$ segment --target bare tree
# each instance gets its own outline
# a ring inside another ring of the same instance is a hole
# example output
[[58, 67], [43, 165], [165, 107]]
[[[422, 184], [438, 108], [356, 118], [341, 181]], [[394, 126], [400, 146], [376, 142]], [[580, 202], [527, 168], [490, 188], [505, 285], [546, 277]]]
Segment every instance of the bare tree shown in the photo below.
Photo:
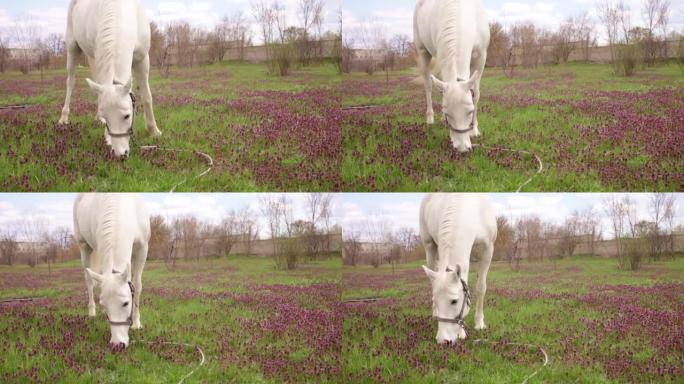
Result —
[[344, 236], [344, 240], [343, 244], [344, 250], [344, 261], [346, 265], [356, 266], [358, 262], [361, 251], [361, 232], [358, 228], [350, 227], [346, 227], [343, 234]]
[[[646, 35], [643, 42], [645, 52], [645, 60], [646, 64], [651, 65], [655, 64], [656, 59], [667, 57], [666, 46], [667, 27], [669, 20], [669, 0], [642, 0], [642, 14], [646, 27]], [[660, 30], [662, 38], [656, 35]]]
[[576, 248], [581, 241], [580, 237], [582, 226], [582, 217], [579, 211], [574, 211], [571, 215], [566, 218], [563, 224], [558, 231], [558, 245], [561, 256], [573, 256]]
[[0, 255], [3, 259], [5, 264], [10, 266], [14, 263], [19, 252], [19, 244], [17, 239], [18, 235], [18, 231], [14, 229], [7, 225], [5, 229], [0, 233]]
[[664, 252], [668, 242], [668, 236], [665, 232], [664, 227], [668, 224], [666, 224], [674, 214], [675, 194], [659, 193], [655, 193], [650, 196], [649, 203], [649, 211], [651, 218], [653, 229], [650, 234], [651, 252], [652, 259], [658, 260]]
[[297, 15], [299, 19], [302, 30], [302, 35], [300, 47], [300, 62], [307, 65], [315, 54], [315, 50], [316, 46], [315, 42], [315, 38], [312, 34], [312, 28], [316, 30], [320, 38], [320, 30], [323, 20], [323, 13], [325, 4], [325, 0], [298, 0], [297, 7]]
[[0, 73], [4, 73], [8, 67], [10, 56], [10, 52], [8, 44], [7, 38], [2, 35], [0, 30]]
[[618, 32], [618, 28], [620, 21], [618, 6], [613, 0], [602, 0], [596, 5], [599, 18], [604, 26], [608, 40], [612, 63], [617, 63], [617, 58], [616, 45], [619, 41]]
[[577, 39], [578, 33], [574, 18], [568, 17], [559, 27], [557, 32], [554, 33], [551, 38], [553, 45], [552, 53], [554, 62], [557, 63], [565, 63], [567, 62], [575, 47], [575, 42]]
[[573, 18], [576, 31], [576, 38], [580, 45], [580, 49], [582, 53], [582, 57], [585, 62], [589, 61], [590, 48], [596, 44], [594, 21], [589, 16], [588, 12], [585, 11]]
[[595, 254], [595, 248], [596, 242], [600, 239], [601, 235], [600, 230], [600, 222], [592, 208], [589, 207], [580, 213], [581, 220], [581, 233], [589, 237], [589, 253], [593, 255]]
[[240, 235], [241, 239], [246, 245], [246, 253], [251, 254], [253, 244], [258, 238], [258, 226], [256, 221], [253, 217], [254, 215], [247, 205], [239, 211], [236, 216], [237, 233]]
[[21, 72], [27, 75], [31, 70], [38, 54], [40, 42], [41, 30], [38, 24], [29, 18], [22, 18], [24, 19], [17, 20], [11, 28], [10, 33], [15, 46], [18, 52], [16, 56], [17, 63]]
[[[308, 227], [303, 234], [307, 255], [311, 258], [315, 258], [319, 256], [322, 249], [328, 249], [325, 239], [327, 239], [331, 204], [333, 195], [326, 193], [310, 193], [306, 195], [305, 208], [308, 218]], [[320, 223], [324, 224], [324, 230], [319, 230]]]
[[232, 249], [238, 238], [237, 230], [239, 229], [237, 213], [233, 212], [222, 219], [222, 221], [215, 227], [213, 236], [214, 240], [215, 251], [219, 256], [223, 255], [228, 256]]
[[150, 223], [151, 233], [148, 253], [151, 259], [157, 259], [157, 258], [165, 260], [167, 264], [171, 262], [172, 240], [172, 231], [163, 216], [159, 215], [154, 215], [150, 217]]
[[622, 257], [622, 245], [621, 240], [624, 233], [624, 229], [627, 213], [627, 209], [623, 200], [621, 200], [617, 195], [611, 195], [604, 200], [604, 206], [605, 214], [610, 218], [611, 226], [616, 244], [617, 257], [621, 266], [623, 266], [624, 261]]
[[281, 235], [281, 228], [283, 220], [283, 209], [278, 198], [272, 194], [263, 196], [259, 200], [259, 207], [262, 214], [266, 219], [268, 226], [269, 234], [271, 238], [273, 247], [273, 256], [276, 257], [278, 252], [277, 240]]

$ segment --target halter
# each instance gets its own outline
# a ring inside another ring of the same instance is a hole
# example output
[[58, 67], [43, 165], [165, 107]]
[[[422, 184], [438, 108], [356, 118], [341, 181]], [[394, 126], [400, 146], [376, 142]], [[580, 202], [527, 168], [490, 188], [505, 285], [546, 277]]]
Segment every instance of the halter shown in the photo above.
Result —
[[[134, 132], [133, 127], [135, 119], [136, 109], [136, 98], [132, 91], [129, 93], [132, 103], [132, 109], [133, 109], [130, 126], [127, 132], [123, 133], [114, 133], [110, 131], [109, 125], [106, 126], [107, 132], [110, 137], [117, 138], [127, 138], [133, 136]], [[113, 85], [124, 85], [114, 80]]]
[[[450, 130], [456, 133], [463, 134], [467, 133], [474, 130], [475, 129], [474, 124], [475, 120], [475, 114], [473, 114], [473, 118], [468, 129], [457, 129], [452, 127], [449, 123], [448, 116], [444, 115], [446, 122], [447, 125]], [[471, 94], [474, 99], [474, 92], [471, 88]]]
[[449, 318], [445, 318], [434, 316], [435, 319], [439, 322], [452, 323], [460, 325], [463, 328], [465, 328], [465, 322], [463, 314], [464, 312], [466, 303], [470, 306], [470, 294], [467, 283], [461, 278], [460, 281], [463, 287], [464, 297], [459, 314], [453, 319]]
[[133, 323], [132, 318], [133, 311], [133, 307], [135, 304], [135, 290], [134, 286], [131, 281], [128, 281], [128, 285], [131, 291], [132, 299], [131, 297], [130, 313], [128, 317], [125, 321], [112, 321], [106, 313], [106, 310], [105, 312], [107, 319], [110, 324], [110, 325], [117, 326], [132, 326]]

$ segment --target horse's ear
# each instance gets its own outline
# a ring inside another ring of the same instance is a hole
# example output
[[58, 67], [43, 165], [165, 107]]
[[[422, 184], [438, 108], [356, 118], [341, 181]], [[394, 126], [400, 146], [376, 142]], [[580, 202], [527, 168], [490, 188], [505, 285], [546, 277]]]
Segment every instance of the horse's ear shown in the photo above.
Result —
[[443, 92], [447, 92], [446, 91], [448, 87], [448, 84], [438, 79], [433, 75], [431, 75], [432, 82]]
[[125, 269], [118, 277], [121, 283], [127, 283], [129, 280], [130, 282], [130, 263], [127, 263]]
[[132, 77], [130, 77], [127, 83], [121, 86], [120, 91], [121, 89], [121, 94], [124, 96], [126, 96], [130, 94], [132, 89]]
[[450, 268], [454, 273], [454, 280], [458, 280], [457, 281], [461, 279], [461, 266], [458, 264], [456, 264], [455, 268], [451, 267]]
[[95, 82], [88, 78], [86, 78], [86, 81], [89, 87], [94, 91], [99, 94], [103, 92], [103, 86]]
[[422, 267], [426, 274], [432, 282], [433, 281], [434, 281], [436, 275], [437, 274], [426, 266], [424, 264]]
[[103, 276], [95, 272], [89, 268], [86, 268], [86, 272], [90, 277], [93, 280], [99, 284], [100, 282], [101, 284], [103, 280]]
[[479, 70], [475, 70], [477, 71], [474, 71], [470, 78], [466, 83], [467, 89], [474, 89], [476, 82], [480, 75], [480, 71]]

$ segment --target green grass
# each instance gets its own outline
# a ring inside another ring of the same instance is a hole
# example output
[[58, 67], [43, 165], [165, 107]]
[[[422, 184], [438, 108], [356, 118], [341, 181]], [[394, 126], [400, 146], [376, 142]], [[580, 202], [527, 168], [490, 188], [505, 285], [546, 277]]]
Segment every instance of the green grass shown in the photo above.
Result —
[[[486, 69], [481, 86], [482, 97], [479, 107], [479, 125], [483, 136], [472, 141], [491, 146], [530, 151], [540, 156], [544, 164], [544, 170], [524, 191], [678, 190], [683, 182], [681, 171], [654, 181], [650, 179], [651, 169], [671, 171], [673, 164], [682, 168], [681, 158], [672, 154], [655, 159], [650, 155], [652, 148], [636, 146], [635, 140], [605, 139], [597, 133], [616, 116], [583, 112], [572, 105], [579, 100], [595, 100], [596, 108], [609, 101], [618, 101], [625, 111], [638, 111], [641, 107], [654, 109], [653, 114], [668, 119], [684, 105], [684, 82], [679, 68], [674, 65], [645, 69], [630, 78], [613, 76], [608, 65], [569, 64], [562, 66], [552, 66], [529, 70], [517, 69], [510, 79], [499, 69]], [[529, 155], [517, 160], [509, 152], [498, 156], [480, 149], [463, 157], [454, 153], [440, 112], [441, 96], [437, 90], [432, 93], [435, 107], [435, 125], [425, 125], [425, 99], [422, 85], [413, 83], [415, 72], [411, 69], [391, 74], [387, 83], [384, 73], [370, 76], [364, 73], [355, 73], [345, 78], [343, 96], [343, 106], [369, 105], [386, 107], [382, 109], [350, 111], [352, 116], [343, 127], [345, 154], [342, 164], [342, 181], [357, 191], [513, 191], [536, 172], [536, 163]], [[664, 90], [674, 91], [674, 98], [669, 100], [672, 106], [661, 106], [650, 93]], [[607, 100], [593, 96], [596, 91], [633, 93], [614, 97], [618, 100]], [[602, 171], [612, 164], [619, 164], [618, 175], [601, 175]], [[667, 128], [644, 127], [648, 129], [677, 131], [676, 122], [670, 119]], [[587, 127], [589, 133], [580, 133], [578, 126]], [[625, 124], [624, 131], [630, 133], [631, 127]], [[625, 160], [618, 156], [623, 152], [627, 155]], [[600, 141], [601, 148], [591, 140]]]
[[[637, 272], [618, 269], [615, 260], [584, 256], [544, 263], [524, 263], [514, 272], [507, 263], [494, 263], [490, 269], [485, 307], [486, 331], [473, 331], [473, 309], [466, 319], [470, 339], [455, 346], [438, 346], [434, 340], [436, 326], [431, 316], [429, 283], [417, 262], [392, 267], [342, 267], [338, 258], [303, 264], [291, 271], [275, 270], [271, 259], [233, 256], [178, 264], [174, 272], [160, 262], [149, 261], [144, 272], [141, 314], [144, 329], [130, 332], [131, 340], [166, 341], [196, 344], [202, 348], [208, 360], [187, 382], [277, 383], [282, 382], [517, 383], [541, 366], [542, 356], [535, 350], [472, 344], [474, 338], [541, 345], [549, 354], [550, 362], [530, 383], [565, 383], [678, 382], [681, 377], [655, 374], [647, 367], [676, 367], [682, 352], [661, 349], [668, 337], [676, 337], [677, 309], [684, 300], [684, 262], [683, 258], [646, 264]], [[51, 267], [0, 266], [0, 300], [27, 296], [45, 298], [31, 303], [0, 303], [0, 332], [5, 336], [0, 364], [2, 382], [133, 382], [137, 383], [174, 382], [198, 365], [199, 356], [190, 348], [134, 343], [124, 352], [112, 352], [106, 347], [110, 330], [101, 312], [96, 319], [88, 319], [82, 269], [76, 261]], [[648, 329], [638, 326], [642, 311], [654, 311], [660, 323], [649, 323]], [[340, 305], [339, 300], [379, 296], [380, 302]], [[640, 310], [629, 315], [615, 308], [614, 297]], [[610, 328], [613, 320], [629, 325], [621, 331]], [[614, 362], [627, 362], [626, 368], [612, 368]], [[470, 280], [474, 286], [476, 268], [472, 265]]]
[[[266, 322], [279, 316], [276, 310], [240, 298], [259, 293], [260, 288], [281, 285], [304, 288], [339, 281], [341, 266], [338, 258], [304, 264], [294, 271], [276, 271], [270, 258], [232, 257], [193, 263], [179, 263], [175, 272], [158, 262], [148, 262], [144, 273], [141, 312], [143, 330], [130, 330], [131, 340], [168, 341], [195, 344], [203, 348], [207, 361], [187, 382], [277, 383], [292, 377], [286, 370], [264, 373], [260, 364], [281, 349], [292, 348], [288, 359], [293, 363], [310, 364], [312, 360], [328, 360], [335, 357], [320, 355], [311, 357], [313, 353], [305, 343], [296, 344], [294, 336], [282, 336], [257, 326], [253, 329], [245, 325], [244, 321]], [[175, 382], [199, 364], [199, 355], [190, 348], [134, 343], [124, 353], [114, 353], [108, 350], [109, 328], [99, 308], [97, 319], [88, 318], [82, 270], [76, 261], [55, 266], [50, 273], [44, 265], [34, 269], [24, 266], [0, 267], [3, 280], [0, 299], [15, 297], [48, 297], [49, 302], [26, 303], [19, 306], [0, 304], [3, 320], [0, 324], [0, 332], [6, 337], [0, 367], [0, 377], [5, 382], [37, 382], [88, 383], [93, 382], [116, 383], [125, 382], [138, 383]], [[323, 375], [316, 379], [295, 375], [297, 382], [327, 381]], [[13, 379], [2, 375], [17, 373], [25, 379]], [[319, 301], [312, 307], [326, 309]], [[37, 369], [35, 376], [31, 376], [32, 369]], [[293, 297], [283, 297], [284, 303]]]
[[[267, 100], [272, 97], [281, 103], [292, 98], [292, 105], [282, 107], [286, 114], [320, 116], [325, 115], [325, 104], [321, 103], [318, 110], [297, 99], [297, 95], [316, 90], [328, 93], [328, 97], [334, 97], [334, 88], [341, 80], [333, 65], [327, 64], [296, 69], [287, 77], [270, 76], [263, 65], [230, 62], [220, 64], [187, 68], [172, 68], [169, 77], [162, 77], [156, 69], [152, 69], [150, 83], [153, 95], [156, 119], [163, 136], [153, 140], [147, 133], [141, 108], [136, 117], [131, 159], [124, 163], [107, 159], [107, 149], [103, 139], [103, 128], [94, 121], [96, 98], [84, 83], [90, 75], [88, 68], [78, 68], [77, 84], [71, 106], [70, 124], [66, 129], [67, 134], [56, 131], [65, 91], [65, 70], [54, 70], [46, 72], [42, 81], [39, 73], [24, 75], [13, 73], [0, 74], [0, 105], [30, 105], [28, 109], [13, 111], [0, 111], [0, 130], [5, 132], [0, 149], [0, 179], [6, 182], [0, 189], [18, 191], [168, 191], [177, 184], [189, 180], [178, 191], [216, 191], [331, 190], [330, 179], [296, 183], [297, 179], [285, 173], [272, 175], [263, 169], [271, 165], [273, 158], [283, 158], [283, 168], [309, 164], [316, 170], [333, 173], [334, 164], [321, 164], [318, 158], [305, 158], [300, 148], [306, 144], [294, 140], [293, 131], [302, 127], [285, 126], [278, 138], [262, 137], [251, 131], [268, 122]], [[192, 154], [194, 150], [204, 152], [213, 157], [215, 165], [211, 173], [199, 180], [191, 180], [207, 168], [202, 158]], [[143, 145], [159, 145], [163, 148], [191, 151], [174, 154], [165, 152], [142, 156], [138, 148]], [[244, 102], [257, 111], [262, 108], [264, 113], [240, 110], [231, 104]], [[251, 92], [273, 92], [273, 96], [262, 97]], [[65, 139], [65, 144], [56, 144], [61, 139]]]
[[[575, 299], [609, 286], [656, 286], [660, 284], [679, 284], [672, 293], [676, 298], [674, 303], [650, 296], [641, 298], [656, 310], [675, 311], [677, 302], [684, 300], [684, 259], [647, 264], [638, 272], [618, 270], [616, 261], [591, 257], [577, 257], [556, 262], [523, 264], [519, 271], [514, 271], [505, 263], [493, 263], [488, 278], [488, 291], [484, 308], [487, 331], [474, 331], [474, 308], [467, 317], [469, 339], [454, 347], [438, 346], [434, 340], [436, 325], [431, 318], [430, 286], [420, 267], [421, 261], [399, 266], [394, 273], [389, 265], [376, 268], [368, 266], [345, 267], [343, 273], [346, 283], [343, 298], [381, 297], [382, 301], [365, 304], [355, 304], [345, 318], [345, 336], [343, 344], [343, 372], [356, 382], [449, 383], [518, 383], [542, 365], [543, 357], [535, 350], [520, 349], [517, 354], [510, 354], [511, 348], [488, 345], [476, 345], [471, 341], [478, 338], [541, 345], [549, 354], [550, 362], [530, 383], [559, 383], [678, 382], [682, 376], [642, 376], [632, 371], [670, 359], [670, 366], [681, 359], [679, 352], [673, 351], [668, 355], [657, 349], [661, 335], [649, 340], [639, 328], [627, 330], [628, 337], [620, 337], [608, 330], [602, 331], [607, 337], [595, 336], [586, 321], [597, 321], [600, 325], [617, 314], [609, 307], [595, 307]], [[626, 358], [632, 367], [617, 373], [604, 365]], [[476, 277], [475, 267], [471, 267], [470, 281], [474, 286]]]

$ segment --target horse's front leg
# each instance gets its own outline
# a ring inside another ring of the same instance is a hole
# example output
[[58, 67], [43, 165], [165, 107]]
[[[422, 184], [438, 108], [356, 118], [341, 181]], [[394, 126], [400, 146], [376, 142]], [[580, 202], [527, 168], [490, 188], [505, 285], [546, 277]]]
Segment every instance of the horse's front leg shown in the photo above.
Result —
[[474, 129], [470, 134], [471, 137], [478, 137], [482, 134], [479, 129], [478, 118], [478, 108], [480, 97], [480, 83], [483, 72], [485, 67], [486, 59], [486, 52], [480, 54], [479, 58], [473, 67], [471, 64], [471, 72], [472, 74], [475, 70], [479, 71], [479, 75], [475, 82], [473, 90], [473, 100], [474, 106], [473, 125]]
[[142, 274], [148, 250], [148, 245], [141, 245], [134, 254], [132, 260], [132, 280], [135, 290], [134, 305], [132, 311], [132, 329], [141, 329], [142, 325], [140, 319], [140, 309], [141, 297], [143, 288], [142, 283]]
[[428, 51], [424, 48], [419, 49], [418, 57], [420, 70], [423, 77], [426, 96], [427, 107], [426, 112], [426, 120], [427, 124], [434, 124], [434, 114], [432, 102], [432, 79], [430, 71], [430, 62], [432, 57]]
[[481, 330], [486, 329], [486, 325], [484, 321], [483, 305], [487, 287], [486, 279], [493, 255], [494, 244], [491, 242], [486, 246], [481, 258], [478, 268], [478, 277], [476, 285], [476, 302], [475, 325], [475, 330]]
[[[88, 314], [91, 318], [96, 316], [96, 305], [94, 299], [94, 282], [88, 273], [84, 269], [84, 273], [88, 299]], [[92, 248], [84, 242], [78, 245], [80, 250], [82, 263], [84, 267], [90, 267], [90, 259], [92, 252]]]
[[473, 100], [475, 108], [473, 114], [473, 125], [474, 129], [471, 131], [470, 136], [473, 137], [478, 137], [482, 134], [479, 129], [478, 118], [478, 107], [480, 96], [480, 77], [476, 81], [473, 91]]
[[149, 55], [146, 55], [142, 61], [135, 63], [133, 67], [140, 91], [141, 101], [143, 105], [145, 122], [148, 132], [154, 137], [161, 136], [162, 132], [158, 129], [154, 114], [152, 96], [149, 84], [149, 76], [150, 64]]
[[63, 125], [69, 123], [70, 105], [73, 90], [75, 86], [76, 78], [76, 69], [81, 53], [80, 49], [75, 42], [70, 42], [67, 47], [67, 68], [66, 95], [64, 104], [58, 124]]

